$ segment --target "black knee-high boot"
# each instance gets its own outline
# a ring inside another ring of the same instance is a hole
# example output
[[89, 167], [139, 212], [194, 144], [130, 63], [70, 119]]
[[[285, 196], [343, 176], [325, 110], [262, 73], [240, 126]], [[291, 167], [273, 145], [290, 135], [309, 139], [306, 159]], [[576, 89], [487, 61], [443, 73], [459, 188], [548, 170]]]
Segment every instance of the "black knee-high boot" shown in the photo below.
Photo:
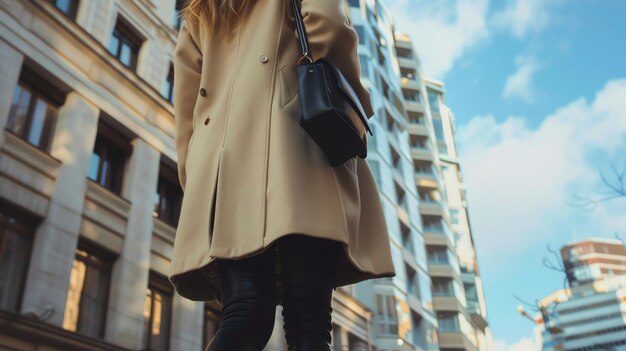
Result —
[[261, 254], [240, 260], [221, 260], [217, 263], [221, 278], [223, 307], [219, 327], [214, 337], [207, 347], [206, 351], [261, 351], [267, 343], [273, 331], [276, 305], [275, 296], [275, 258], [273, 248], [269, 248]]
[[330, 347], [332, 327], [331, 315], [332, 311], [331, 305], [336, 268], [336, 258], [342, 248], [339, 242], [300, 235], [291, 235], [280, 239], [279, 247], [281, 264], [284, 278], [283, 291], [283, 308], [284, 326], [289, 351], [329, 351]]

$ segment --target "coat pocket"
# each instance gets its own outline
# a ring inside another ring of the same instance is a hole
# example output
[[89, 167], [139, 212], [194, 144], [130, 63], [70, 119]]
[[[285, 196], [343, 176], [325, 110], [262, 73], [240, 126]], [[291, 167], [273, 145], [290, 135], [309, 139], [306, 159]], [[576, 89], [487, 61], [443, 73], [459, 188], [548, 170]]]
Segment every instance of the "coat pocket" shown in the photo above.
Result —
[[281, 68], [279, 72], [280, 92], [280, 107], [282, 108], [294, 99], [297, 94], [298, 90], [298, 79], [297, 70], [295, 65], [288, 65]]

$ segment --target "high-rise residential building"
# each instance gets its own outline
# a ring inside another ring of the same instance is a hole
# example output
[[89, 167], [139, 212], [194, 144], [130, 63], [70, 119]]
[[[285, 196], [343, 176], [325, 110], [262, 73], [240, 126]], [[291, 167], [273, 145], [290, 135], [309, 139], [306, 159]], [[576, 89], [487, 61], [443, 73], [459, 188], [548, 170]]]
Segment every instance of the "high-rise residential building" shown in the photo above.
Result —
[[544, 351], [568, 350], [573, 351], [607, 350], [618, 351], [626, 351], [626, 276], [622, 273], [626, 264], [626, 252], [622, 241], [598, 238], [590, 238], [565, 245], [561, 250], [561, 255], [570, 287], [557, 291], [540, 301], [542, 311], [536, 315], [537, 326], [535, 330], [538, 342]]
[[454, 116], [444, 102], [444, 86], [442, 82], [423, 77], [417, 54], [408, 35], [396, 35], [396, 48], [400, 70], [404, 104], [407, 118], [412, 158], [419, 201], [419, 212], [427, 254], [428, 268], [432, 283], [433, 306], [438, 322], [438, 342], [441, 350], [490, 350], [493, 342], [487, 320], [485, 301], [469, 222], [468, 209], [454, 138]]
[[376, 115], [370, 120], [374, 136], [369, 138], [368, 159], [378, 185], [390, 236], [392, 255], [397, 275], [393, 278], [381, 279], [359, 283], [354, 286], [355, 296], [374, 312], [373, 343], [377, 350], [438, 350], [435, 316], [423, 235], [424, 231], [420, 217], [418, 197], [406, 115], [403, 103], [400, 71], [396, 54], [393, 19], [382, 1], [349, 0], [349, 14], [353, 25], [359, 36], [358, 50], [361, 66], [361, 79], [370, 92]]
[[[0, 0], [0, 349], [19, 350], [148, 350], [200, 351], [214, 333], [218, 322], [219, 310], [215, 305], [187, 300], [175, 294], [167, 278], [182, 194], [176, 173], [172, 98], [173, 70], [171, 61], [180, 23], [175, 14], [183, 0]], [[373, 312], [352, 295], [349, 288], [336, 290], [334, 302], [335, 344], [346, 350], [371, 350]], [[285, 350], [279, 308], [274, 333], [267, 350]]]

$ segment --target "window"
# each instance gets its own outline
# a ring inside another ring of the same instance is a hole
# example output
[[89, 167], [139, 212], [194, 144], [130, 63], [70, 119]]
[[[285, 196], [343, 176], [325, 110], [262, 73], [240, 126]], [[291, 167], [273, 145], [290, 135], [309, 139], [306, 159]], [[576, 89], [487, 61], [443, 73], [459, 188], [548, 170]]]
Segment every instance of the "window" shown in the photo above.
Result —
[[359, 55], [360, 64], [361, 72], [360, 71], [361, 77], [371, 78], [370, 77], [370, 68], [369, 64], [368, 57], [364, 55]]
[[411, 233], [411, 229], [407, 225], [402, 222], [400, 222], [400, 227], [402, 238], [402, 243], [403, 247], [413, 255], [415, 254], [414, 251], [413, 243]]
[[[435, 215], [422, 215], [422, 220], [424, 231], [436, 233], [444, 233], [444, 228], [441, 216]], [[428, 201], [425, 197], [422, 201]], [[424, 194], [420, 193], [420, 197]]]
[[161, 93], [162, 96], [168, 101], [173, 104], [173, 97], [174, 75], [174, 71], [173, 64], [170, 64], [168, 74], [162, 86]]
[[419, 298], [419, 294], [420, 292], [419, 288], [417, 272], [410, 266], [407, 264], [405, 264], [405, 268], [407, 276], [407, 289], [408, 293], [418, 298]]
[[69, 18], [73, 20], [76, 18], [78, 7], [78, 0], [47, 0], [52, 4]]
[[213, 338], [216, 332], [219, 325], [220, 311], [220, 307], [214, 302], [209, 303], [205, 303], [204, 308], [203, 333], [203, 345], [208, 345]]
[[108, 48], [109, 52], [113, 55], [123, 64], [134, 71], [136, 69], [139, 50], [142, 44], [143, 40], [139, 34], [133, 29], [131, 25], [121, 18], [119, 16], [111, 37]]
[[417, 103], [421, 103], [421, 96], [419, 92], [411, 91], [405, 91], [407, 90], [403, 91], [403, 96], [405, 100]]
[[184, 20], [180, 13], [184, 6], [187, 1], [185, 0], [176, 0], [173, 21], [173, 26], [179, 31], [181, 27]]
[[72, 331], [98, 338], [104, 338], [104, 332], [106, 313], [112, 266], [114, 256], [100, 248], [80, 239], [72, 265], [63, 323], [63, 328]]
[[450, 209], [450, 220], [453, 225], [457, 225], [460, 223], [459, 216], [459, 210], [455, 209]]
[[439, 331], [446, 333], [452, 333], [461, 332], [458, 318], [458, 314], [454, 313], [439, 313], [438, 316], [438, 321]]
[[354, 28], [357, 33], [359, 40], [359, 44], [364, 45], [365, 45], [366, 42], [365, 37], [365, 33], [364, 29], [362, 25], [354, 25]]
[[466, 299], [471, 302], [479, 302], [478, 294], [477, 289], [475, 283], [464, 283], [464, 287]]
[[153, 215], [171, 226], [176, 227], [178, 223], [183, 195], [178, 178], [177, 171], [174, 167], [166, 165], [162, 161], [160, 168], [157, 189], [155, 195], [155, 206]]
[[408, 208], [405, 190], [396, 182], [394, 180], [396, 196], [397, 200], [397, 204], [406, 211], [408, 212]]
[[430, 107], [431, 111], [439, 113], [440, 112], [439, 95], [439, 94], [429, 89], [428, 90], [428, 95]]
[[123, 173], [126, 161], [132, 150], [129, 141], [115, 130], [113, 127], [106, 123], [101, 121], [98, 127], [98, 132], [89, 168], [88, 178], [117, 194], [121, 194], [121, 189]]
[[379, 333], [383, 334], [392, 335], [398, 335], [398, 319], [397, 315], [396, 306], [395, 296], [391, 295], [376, 294], [377, 304], [377, 315], [379, 327]]
[[428, 248], [428, 263], [436, 265], [445, 265], [449, 264], [448, 251], [446, 247], [440, 246], [432, 246]]
[[373, 160], [368, 160], [368, 164], [374, 177], [376, 184], [378, 184], [378, 187], [382, 187], [381, 181], [380, 168], [378, 162]]
[[18, 311], [20, 306], [30, 257], [34, 232], [36, 228], [33, 224], [37, 222], [33, 219], [17, 213], [13, 213], [9, 207], [2, 204], [0, 208], [0, 309], [14, 312]]
[[355, 7], [360, 8], [360, 0], [348, 0], [349, 4], [351, 7]]
[[58, 109], [64, 102], [65, 97], [63, 93], [27, 68], [23, 68], [18, 84], [15, 89], [7, 122], [5, 128], [31, 144], [42, 150], [47, 151], [49, 146], [56, 119]]
[[156, 274], [150, 271], [149, 284], [146, 293], [144, 308], [145, 333], [142, 342], [142, 346], [144, 350], [164, 351], [169, 350], [170, 327], [172, 311], [172, 301], [173, 293], [171, 285], [166, 278]]
[[444, 140], [443, 124], [442, 120], [435, 118], [432, 119], [432, 120], [435, 133], [436, 139], [442, 141]]

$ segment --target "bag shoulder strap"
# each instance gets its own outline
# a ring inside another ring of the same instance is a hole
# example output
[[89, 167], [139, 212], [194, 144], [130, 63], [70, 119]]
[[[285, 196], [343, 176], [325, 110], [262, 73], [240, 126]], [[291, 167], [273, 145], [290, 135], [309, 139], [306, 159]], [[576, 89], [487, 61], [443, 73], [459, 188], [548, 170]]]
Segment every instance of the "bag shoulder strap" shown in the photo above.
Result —
[[302, 0], [291, 0], [295, 19], [296, 29], [298, 36], [301, 51], [303, 56], [301, 57], [300, 61], [305, 58], [312, 62], [311, 54], [309, 46], [307, 39], [302, 15], [298, 3], [298, 2]]

